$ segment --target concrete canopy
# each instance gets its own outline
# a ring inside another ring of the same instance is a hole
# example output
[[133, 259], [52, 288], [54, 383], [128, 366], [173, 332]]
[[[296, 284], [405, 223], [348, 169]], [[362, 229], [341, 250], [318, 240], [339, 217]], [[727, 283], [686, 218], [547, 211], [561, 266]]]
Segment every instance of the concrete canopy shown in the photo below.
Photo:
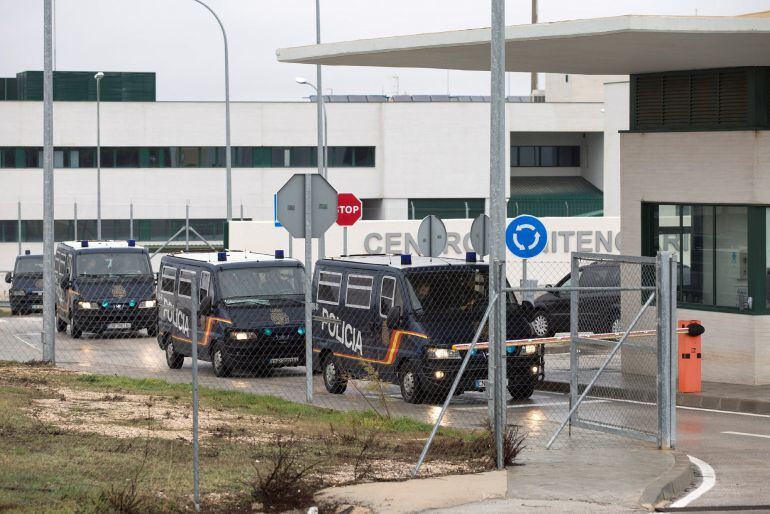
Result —
[[[506, 27], [506, 71], [617, 75], [664, 71], [744, 66], [770, 66], [770, 18], [754, 17], [682, 17], [634, 15]], [[488, 71], [490, 66], [490, 29], [484, 28], [361, 40], [279, 49], [276, 56], [282, 62], [330, 65], [428, 68]]]

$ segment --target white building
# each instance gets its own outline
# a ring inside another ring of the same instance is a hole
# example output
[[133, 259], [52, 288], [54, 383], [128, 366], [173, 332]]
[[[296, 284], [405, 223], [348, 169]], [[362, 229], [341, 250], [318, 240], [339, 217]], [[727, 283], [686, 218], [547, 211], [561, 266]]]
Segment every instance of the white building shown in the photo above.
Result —
[[[352, 192], [363, 199], [365, 219], [414, 219], [432, 213], [448, 218], [468, 218], [484, 211], [489, 189], [489, 102], [484, 97], [332, 97], [328, 103], [329, 179], [337, 190]], [[135, 239], [161, 244], [183, 224], [187, 203], [193, 227], [209, 240], [222, 242], [225, 213], [224, 108], [222, 102], [101, 102], [102, 186], [103, 237], [128, 238], [131, 205]], [[545, 97], [510, 98], [507, 108], [510, 143], [506, 157], [510, 165], [510, 214], [527, 212], [545, 215], [619, 215], [619, 199], [615, 127], [607, 135], [601, 79], [560, 75], [547, 76]], [[273, 195], [294, 172], [312, 172], [316, 165], [316, 105], [306, 102], [236, 102], [232, 104], [233, 188], [233, 218], [273, 219]], [[42, 236], [42, 103], [38, 101], [0, 100], [0, 181], [4, 189], [0, 205], [0, 240], [7, 256], [17, 253], [18, 209], [21, 205], [22, 247], [35, 249]], [[56, 240], [75, 238], [74, 216], [78, 218], [78, 238], [95, 238], [96, 198], [96, 106], [94, 101], [55, 101], [54, 109]]]

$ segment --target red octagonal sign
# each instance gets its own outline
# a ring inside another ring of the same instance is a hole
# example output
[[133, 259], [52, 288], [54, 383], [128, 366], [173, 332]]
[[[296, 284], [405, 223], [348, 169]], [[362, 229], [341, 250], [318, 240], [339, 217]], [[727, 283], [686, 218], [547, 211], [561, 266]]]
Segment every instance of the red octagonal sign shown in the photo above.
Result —
[[341, 226], [352, 226], [361, 218], [362, 212], [362, 202], [353, 193], [338, 193], [338, 207], [337, 224]]

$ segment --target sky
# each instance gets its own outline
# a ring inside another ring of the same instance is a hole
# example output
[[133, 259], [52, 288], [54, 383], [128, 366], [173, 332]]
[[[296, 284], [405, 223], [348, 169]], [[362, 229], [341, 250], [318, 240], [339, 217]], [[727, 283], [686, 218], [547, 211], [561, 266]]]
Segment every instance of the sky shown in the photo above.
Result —
[[[55, 66], [57, 70], [148, 71], [157, 72], [157, 100], [172, 101], [222, 100], [224, 96], [224, 56], [222, 34], [213, 16], [194, 0], [55, 0]], [[313, 91], [295, 82], [296, 76], [315, 80], [315, 66], [277, 63], [275, 49], [315, 43], [315, 0], [204, 0], [220, 17], [229, 37], [231, 99], [238, 101], [299, 101]], [[321, 37], [324, 42], [490, 26], [490, 0], [321, 0]], [[324, 67], [324, 92], [338, 94], [489, 94], [489, 74], [484, 72], [336, 67]], [[539, 0], [539, 22], [630, 14], [691, 15], [733, 15], [770, 9], [770, 1], [760, 0]], [[0, 0], [0, 77], [14, 76], [19, 71], [43, 69], [42, 0]], [[506, 0], [506, 25], [530, 23], [531, 0]], [[509, 95], [529, 94], [529, 75], [511, 73], [508, 82]]]

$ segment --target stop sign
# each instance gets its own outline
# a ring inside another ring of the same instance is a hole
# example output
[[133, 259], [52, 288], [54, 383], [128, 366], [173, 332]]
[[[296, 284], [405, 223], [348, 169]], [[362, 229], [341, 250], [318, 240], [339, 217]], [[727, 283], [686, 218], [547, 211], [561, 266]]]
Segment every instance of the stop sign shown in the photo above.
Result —
[[357, 222], [361, 218], [362, 212], [362, 202], [353, 193], [338, 193], [338, 203], [337, 224], [341, 226], [351, 226]]

